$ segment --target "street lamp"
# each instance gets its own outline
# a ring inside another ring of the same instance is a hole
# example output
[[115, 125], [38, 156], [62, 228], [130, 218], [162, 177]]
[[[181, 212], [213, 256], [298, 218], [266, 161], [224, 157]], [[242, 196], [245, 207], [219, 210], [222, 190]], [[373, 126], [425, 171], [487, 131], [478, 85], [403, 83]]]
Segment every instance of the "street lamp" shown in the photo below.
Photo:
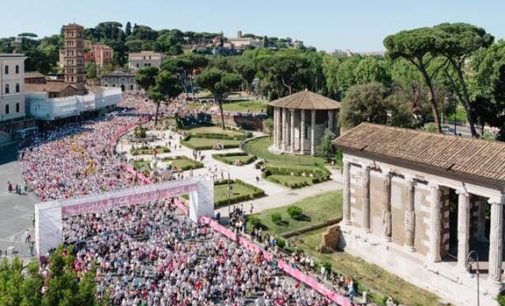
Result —
[[468, 265], [468, 273], [473, 276], [471, 271], [472, 269], [472, 264], [476, 264], [477, 285], [477, 306], [481, 305], [480, 304], [479, 298], [480, 300], [479, 291], [479, 277], [480, 273], [479, 266], [479, 260], [477, 251], [471, 250], [468, 255], [467, 257]]

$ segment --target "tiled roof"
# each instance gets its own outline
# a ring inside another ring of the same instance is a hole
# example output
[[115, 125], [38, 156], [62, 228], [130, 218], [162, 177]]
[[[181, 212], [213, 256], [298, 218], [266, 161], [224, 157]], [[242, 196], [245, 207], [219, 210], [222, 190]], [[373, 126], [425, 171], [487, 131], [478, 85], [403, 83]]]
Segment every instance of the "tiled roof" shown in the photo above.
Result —
[[268, 105], [275, 107], [279, 107], [291, 109], [320, 110], [333, 110], [340, 109], [340, 102], [336, 101], [310, 91], [306, 90], [272, 101]]
[[25, 72], [25, 79], [28, 78], [45, 78], [45, 76], [39, 72], [38, 71], [35, 71], [31, 72]]
[[25, 90], [29, 92], [49, 92], [58, 93], [68, 87], [73, 87], [71, 88], [76, 89], [72, 85], [61, 82], [49, 82], [45, 84], [25, 84]]
[[449, 174], [483, 179], [494, 182], [505, 188], [505, 142], [481, 140], [472, 138], [432, 133], [416, 130], [391, 127], [367, 123], [362, 123], [334, 141], [334, 145], [346, 151], [352, 151], [364, 156], [371, 155], [379, 159], [383, 158], [394, 161], [404, 162], [437, 170]]

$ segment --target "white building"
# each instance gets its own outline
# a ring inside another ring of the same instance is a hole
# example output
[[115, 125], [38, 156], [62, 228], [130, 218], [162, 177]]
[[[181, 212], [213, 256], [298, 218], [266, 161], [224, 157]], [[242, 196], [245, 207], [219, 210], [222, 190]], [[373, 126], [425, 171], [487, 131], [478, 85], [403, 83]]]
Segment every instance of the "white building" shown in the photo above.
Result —
[[148, 67], [154, 67], [159, 68], [162, 62], [166, 57], [163, 53], [159, 53], [152, 51], [142, 51], [138, 53], [129, 53], [129, 68], [135, 70]]
[[25, 117], [25, 104], [24, 81], [24, 62], [26, 58], [23, 54], [0, 54], [0, 122]]
[[49, 98], [47, 92], [31, 92], [26, 94], [26, 98], [29, 114], [36, 119], [50, 121], [72, 117], [80, 116], [87, 113], [104, 110], [110, 110], [116, 107], [122, 98], [122, 93], [120, 88], [116, 88], [104, 89], [100, 88], [86, 95], [78, 95], [60, 98]]

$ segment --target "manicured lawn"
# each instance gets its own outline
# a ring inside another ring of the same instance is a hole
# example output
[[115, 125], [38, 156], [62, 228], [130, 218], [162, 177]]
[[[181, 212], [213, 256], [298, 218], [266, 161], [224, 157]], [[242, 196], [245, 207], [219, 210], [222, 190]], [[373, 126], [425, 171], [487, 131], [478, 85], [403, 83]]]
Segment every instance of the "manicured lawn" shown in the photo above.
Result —
[[262, 100], [245, 100], [247, 101], [231, 102], [225, 102], [223, 105], [223, 110], [229, 112], [252, 112], [250, 113], [266, 112], [267, 106], [267, 102]]
[[134, 161], [134, 169], [137, 171], [141, 171], [142, 169], [143, 168], [149, 172], [151, 171], [150, 166], [150, 161], [144, 160], [137, 160], [139, 161]]
[[156, 148], [147, 147], [133, 148], [130, 149], [130, 153], [133, 155], [154, 155], [155, 151], [156, 151], [157, 154], [164, 153], [169, 153], [170, 151], [171, 150], [164, 146], [156, 146]]
[[242, 136], [244, 133], [240, 131], [233, 130], [227, 129], [223, 130], [221, 127], [217, 126], [206, 126], [204, 127], [198, 127], [187, 130], [188, 133], [193, 134], [224, 134], [230, 136]]
[[330, 262], [333, 270], [355, 279], [359, 282], [361, 291], [365, 290], [370, 292], [374, 302], [381, 304], [383, 296], [390, 295], [400, 301], [404, 305], [422, 305], [433, 306], [440, 305], [436, 296], [429, 292], [413, 285], [375, 265], [370, 264], [359, 258], [350, 255], [344, 252], [335, 252], [331, 254], [321, 254], [317, 250], [321, 242], [321, 234], [327, 229], [321, 229], [300, 235], [295, 238], [297, 248], [302, 248], [306, 254], [312, 256], [321, 262]]
[[187, 140], [180, 142], [184, 145], [190, 148], [198, 150], [209, 150], [213, 149], [213, 147], [219, 143], [225, 147], [223, 148], [238, 148], [240, 145], [240, 140], [218, 139], [209, 139], [203, 138], [191, 137], [190, 139], [186, 141]]
[[163, 159], [164, 162], [168, 162], [171, 163], [172, 167], [176, 170], [186, 171], [186, 170], [202, 168], [203, 164], [199, 162], [195, 161], [184, 156], [175, 156], [177, 157]]
[[284, 175], [272, 175], [267, 177], [268, 180], [278, 184], [281, 184], [287, 186], [299, 185], [308, 186], [313, 184], [313, 179], [309, 177], [296, 176]]
[[[278, 235], [305, 227], [321, 223], [331, 219], [341, 218], [342, 214], [342, 191], [333, 191], [304, 199], [291, 205], [287, 206], [263, 211], [259, 214], [253, 215], [260, 219], [263, 224], [267, 226], [269, 232]], [[288, 206], [297, 206], [303, 209], [303, 214], [307, 216], [307, 219], [295, 220], [291, 218], [287, 211]], [[284, 222], [282, 225], [278, 225], [272, 222], [271, 215], [274, 213], [280, 213]]]
[[[238, 181], [234, 181], [230, 184], [231, 186], [230, 199], [230, 203], [236, 203], [240, 202], [249, 201], [259, 197], [264, 196], [264, 191], [258, 188], [248, 184], [244, 183], [239, 183]], [[226, 206], [228, 203], [228, 184], [218, 184], [214, 186], [214, 202], [216, 207]]]
[[[249, 155], [246, 153], [240, 152], [242, 153], [234, 153], [218, 154], [214, 154], [213, 157], [215, 159], [230, 165], [245, 165], [254, 162], [255, 158], [254, 156]], [[239, 164], [237, 164], [237, 159], [239, 162]]]
[[305, 165], [324, 165], [324, 160], [320, 158], [316, 157], [306, 156], [297, 156], [282, 154], [284, 155], [277, 155], [272, 153], [268, 151], [268, 147], [269, 147], [273, 144], [268, 137], [264, 137], [250, 140], [244, 145], [243, 150], [249, 154], [254, 155], [265, 160], [269, 162], [280, 164]]

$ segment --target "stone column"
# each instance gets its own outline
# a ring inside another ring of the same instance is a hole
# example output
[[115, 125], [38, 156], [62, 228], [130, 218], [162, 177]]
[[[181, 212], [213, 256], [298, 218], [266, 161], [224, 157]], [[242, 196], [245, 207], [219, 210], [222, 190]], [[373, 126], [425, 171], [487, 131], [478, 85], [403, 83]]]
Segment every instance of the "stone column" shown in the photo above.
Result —
[[328, 129], [332, 132], [334, 132], [333, 125], [334, 127], [334, 112], [335, 111], [331, 110], [329, 111], [328, 112]]
[[281, 115], [282, 109], [280, 108], [276, 108], [277, 110], [277, 124], [275, 130], [276, 128], [277, 134], [277, 148], [280, 149], [281, 149], [282, 135], [282, 124]]
[[365, 166], [363, 169], [363, 215], [362, 226], [365, 231], [365, 232], [370, 233], [370, 178], [370, 166]]
[[458, 268], [463, 271], [467, 270], [468, 261], [467, 259], [469, 251], [469, 241], [470, 219], [470, 195], [464, 191], [457, 191], [458, 195]]
[[274, 126], [273, 133], [273, 137], [274, 143], [273, 143], [275, 148], [278, 148], [279, 143], [278, 142], [278, 130], [277, 132], [278, 126], [278, 108], [274, 108], [274, 111], [273, 116], [274, 116], [273, 120]]
[[282, 111], [282, 145], [281, 147], [282, 151], [285, 151], [287, 147], [287, 109], [283, 108]]
[[486, 202], [479, 198], [479, 199], [475, 201], [475, 205], [477, 206], [477, 212], [476, 229], [474, 237], [477, 241], [483, 242], [487, 242], [488, 240], [486, 236], [485, 235], [485, 225], [486, 227], [485, 212]]
[[294, 153], [295, 149], [295, 123], [294, 125], [295, 119], [295, 111], [294, 109], [290, 109], [290, 131], [291, 153]]
[[489, 203], [491, 206], [490, 235], [489, 258], [488, 262], [489, 266], [489, 274], [488, 279], [493, 283], [497, 283], [501, 282], [501, 277], [502, 271], [501, 267], [502, 263], [502, 255], [503, 243], [502, 239], [503, 229], [503, 204], [499, 201], [490, 199]]
[[305, 141], [304, 143], [305, 137], [305, 110], [301, 109], [303, 110], [300, 110], [301, 114], [300, 133], [301, 134], [300, 141], [300, 151], [303, 155], [304, 152], [305, 146]]
[[384, 200], [382, 210], [383, 235], [386, 242], [390, 242], [392, 234], [392, 225], [391, 202], [391, 179], [392, 175], [389, 171], [385, 171], [381, 174], [383, 174], [383, 190]]
[[350, 200], [351, 195], [350, 188], [351, 188], [350, 177], [350, 169], [351, 165], [348, 161], [344, 161], [343, 164], [343, 181], [344, 179], [343, 190], [344, 194], [343, 195], [343, 217], [344, 225], [351, 225], [351, 198]]
[[406, 177], [405, 182], [407, 189], [407, 207], [405, 213], [405, 233], [406, 235], [405, 244], [408, 249], [413, 252], [415, 251], [415, 225], [416, 221], [415, 206], [415, 183], [414, 179], [410, 177]]
[[431, 203], [430, 234], [430, 243], [429, 258], [431, 262], [437, 262], [441, 260], [440, 255], [441, 233], [441, 196], [440, 187], [437, 185], [431, 185]]
[[315, 154], [315, 128], [316, 114], [316, 110], [311, 110], [311, 155], [314, 156]]

